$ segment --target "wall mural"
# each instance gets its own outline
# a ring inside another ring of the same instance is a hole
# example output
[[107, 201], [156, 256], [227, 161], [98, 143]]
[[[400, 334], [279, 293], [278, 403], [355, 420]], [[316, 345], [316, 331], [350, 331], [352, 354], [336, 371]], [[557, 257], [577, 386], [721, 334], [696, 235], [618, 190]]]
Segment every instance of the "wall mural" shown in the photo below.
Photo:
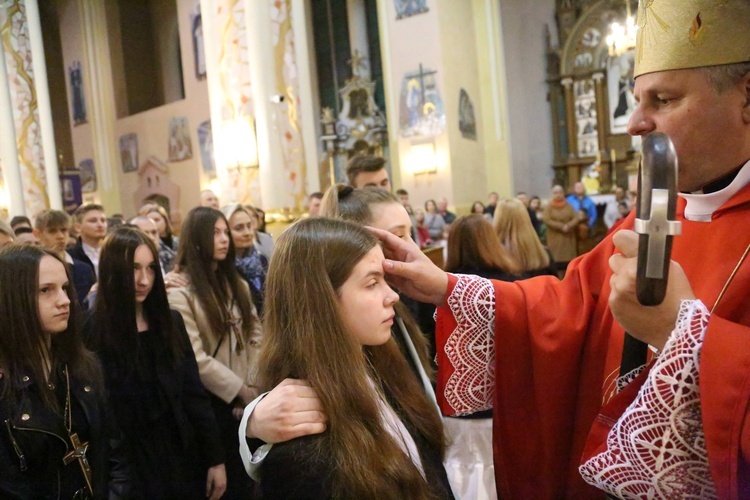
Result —
[[193, 46], [195, 73], [197, 80], [206, 79], [206, 68], [205, 49], [202, 25], [202, 19], [199, 2], [195, 7], [190, 20], [192, 44]]
[[213, 143], [211, 123], [210, 120], [206, 120], [199, 125], [197, 131], [202, 169], [209, 179], [216, 179], [216, 169], [215, 165]]
[[169, 127], [168, 161], [175, 162], [191, 159], [193, 155], [188, 121], [186, 117], [175, 117], [170, 120]]
[[396, 20], [413, 16], [414, 15], [428, 12], [427, 0], [394, 0], [394, 4], [396, 11]]
[[70, 99], [72, 108], [72, 113], [74, 126], [87, 123], [87, 116], [83, 84], [81, 63], [75, 60], [69, 70]]
[[[215, 38], [210, 42], [219, 47], [218, 61], [221, 102], [221, 123], [215, 124], [218, 128], [223, 123], [232, 123], [244, 118], [252, 119], [255, 115], [248, 56], [248, 37], [245, 22], [245, 9], [244, 2], [239, 0], [217, 0], [215, 4], [213, 18]], [[228, 198], [243, 203], [262, 205], [259, 180], [259, 169], [233, 170], [223, 182], [222, 189]], [[211, 135], [216, 142], [222, 139], [221, 130], [212, 130]], [[227, 161], [214, 155], [215, 162]]]
[[477, 135], [476, 122], [473, 104], [466, 90], [462, 88], [459, 95], [459, 129], [463, 137], [472, 140], [477, 140]]
[[97, 191], [97, 176], [93, 159], [85, 159], [80, 162], [78, 167], [80, 173], [81, 189], [83, 193], [91, 193]]
[[446, 120], [444, 108], [435, 76], [437, 72], [426, 70], [420, 63], [419, 70], [404, 75], [401, 90], [399, 123], [400, 121], [400, 133], [401, 137], [422, 136], [435, 136], [441, 134], [445, 129]]
[[137, 134], [133, 133], [129, 133], [120, 137], [119, 141], [119, 145], [122, 169], [124, 173], [133, 172], [137, 170], [138, 166], [138, 141]]
[[610, 118], [611, 134], [622, 134], [627, 133], [627, 124], [635, 108], [636, 104], [633, 92], [634, 82], [634, 63], [635, 51], [632, 49], [618, 57], [609, 57], [607, 64], [607, 87]]
[[41, 139], [41, 131], [32, 64], [32, 56], [24, 3], [19, 0], [12, 0], [0, 8], [0, 32], [2, 39], [0, 55], [5, 57], [6, 68], [16, 135], [16, 140], [26, 213], [35, 214], [49, 207], [49, 200], [47, 192], [47, 180]]

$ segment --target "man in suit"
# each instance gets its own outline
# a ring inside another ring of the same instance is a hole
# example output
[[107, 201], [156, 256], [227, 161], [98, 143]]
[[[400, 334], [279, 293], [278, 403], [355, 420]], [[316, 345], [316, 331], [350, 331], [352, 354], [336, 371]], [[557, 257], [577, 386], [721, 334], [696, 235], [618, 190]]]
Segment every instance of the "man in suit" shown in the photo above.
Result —
[[102, 243], [107, 231], [107, 220], [103, 206], [98, 204], [90, 203], [82, 205], [76, 209], [73, 215], [75, 222], [75, 227], [79, 235], [79, 237], [75, 245], [68, 250], [72, 258], [87, 263], [98, 277], [98, 271], [99, 255]]

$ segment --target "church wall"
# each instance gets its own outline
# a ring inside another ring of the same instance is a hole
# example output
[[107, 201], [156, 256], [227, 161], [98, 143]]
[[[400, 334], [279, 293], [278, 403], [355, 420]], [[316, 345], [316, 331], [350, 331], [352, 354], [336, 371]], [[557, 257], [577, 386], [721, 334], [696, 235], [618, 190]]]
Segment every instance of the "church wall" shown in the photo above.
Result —
[[507, 84], [509, 125], [508, 136], [513, 176], [513, 192], [522, 191], [548, 198], [553, 176], [552, 164], [554, 154], [551, 121], [551, 113], [547, 97], [545, 57], [546, 46], [544, 31], [545, 24], [549, 25], [551, 31], [555, 29], [554, 14], [555, 4], [553, 0], [499, 0], [502, 29], [506, 80]]
[[[138, 151], [137, 165], [143, 165], [151, 155], [168, 164], [170, 180], [180, 186], [180, 196], [178, 208], [183, 217], [191, 207], [198, 205], [200, 189], [208, 184], [209, 180], [202, 172], [200, 150], [197, 129], [200, 124], [209, 119], [208, 91], [205, 78], [198, 80], [196, 76], [191, 28], [191, 16], [199, 2], [195, 0], [177, 0], [177, 8], [185, 98], [165, 105], [130, 116], [117, 119], [114, 125], [116, 142], [125, 134], [137, 133]], [[76, 60], [85, 65], [81, 17], [76, 0], [57, 0], [67, 85], [70, 89], [69, 69]], [[114, 165], [96, 165], [97, 173], [101, 177], [101, 167], [109, 168], [119, 181], [122, 206], [114, 206], [105, 199], [101, 200], [99, 192], [84, 193], [84, 201], [101, 201], [109, 213], [121, 212], [127, 217], [134, 215], [138, 204], [132, 197], [138, 186], [138, 175], [136, 171], [124, 172], [121, 161]], [[173, 118], [186, 118], [192, 156], [181, 161], [169, 162], [170, 122]], [[74, 160], [76, 166], [85, 160], [94, 158], [91, 123], [74, 125], [71, 118]], [[91, 102], [88, 82], [84, 78], [87, 111], [90, 117]], [[120, 99], [124, 87], [115, 74], [114, 88]], [[115, 151], [120, 151], [119, 144], [114, 144]]]
[[[485, 114], [492, 111], [484, 105], [480, 91], [481, 86], [474, 20], [474, 6], [469, 2], [457, 2], [450, 0], [441, 0], [437, 3], [440, 10], [440, 34], [444, 66], [443, 81], [445, 85], [443, 96], [447, 119], [446, 123], [450, 147], [450, 163], [452, 190], [452, 195], [447, 195], [450, 203], [461, 209], [459, 213], [468, 212], [471, 204], [478, 199], [484, 200], [488, 190], [500, 189], [488, 183], [487, 169], [497, 166], [497, 162], [489, 162], [485, 156], [484, 147], [486, 135], [485, 126]], [[466, 91], [472, 104], [476, 123], [476, 139], [465, 137], [459, 129], [459, 98], [462, 88]]]
[[[399, 118], [402, 98], [402, 87], [405, 75], [418, 71], [421, 64], [425, 71], [437, 71], [436, 80], [443, 103], [449, 96], [446, 92], [441, 47], [438, 7], [429, 1], [429, 11], [397, 20], [395, 8], [392, 1], [379, 1], [381, 32], [381, 42], [386, 82], [385, 87], [391, 163], [394, 190], [402, 187], [409, 192], [412, 206], [422, 207], [425, 200], [445, 196], [452, 198], [451, 172], [448, 135], [447, 130], [431, 138], [427, 136], [404, 137], [400, 132]], [[434, 139], [439, 168], [436, 173], [413, 174], [412, 142], [428, 141]]]

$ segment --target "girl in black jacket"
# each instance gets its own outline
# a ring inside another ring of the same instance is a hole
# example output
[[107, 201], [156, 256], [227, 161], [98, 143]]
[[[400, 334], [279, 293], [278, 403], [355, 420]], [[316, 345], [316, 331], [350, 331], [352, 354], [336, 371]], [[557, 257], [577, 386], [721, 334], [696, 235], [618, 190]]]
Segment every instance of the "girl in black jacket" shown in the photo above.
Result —
[[197, 365], [180, 314], [169, 310], [166, 292], [158, 261], [158, 253], [152, 240], [138, 229], [126, 227], [115, 231], [106, 240], [101, 252], [99, 288], [93, 312], [85, 324], [86, 340], [101, 358], [109, 401], [128, 444], [129, 455], [137, 485], [137, 495], [148, 498], [220, 498], [226, 487], [224, 456], [215, 419], [208, 396], [199, 379]]
[[31, 246], [10, 246], [0, 252], [0, 385], [0, 498], [117, 498], [129, 495], [129, 474], [119, 452], [120, 448], [106, 411], [101, 384], [101, 369], [94, 355], [84, 347], [80, 337], [78, 304], [66, 265], [54, 252]]

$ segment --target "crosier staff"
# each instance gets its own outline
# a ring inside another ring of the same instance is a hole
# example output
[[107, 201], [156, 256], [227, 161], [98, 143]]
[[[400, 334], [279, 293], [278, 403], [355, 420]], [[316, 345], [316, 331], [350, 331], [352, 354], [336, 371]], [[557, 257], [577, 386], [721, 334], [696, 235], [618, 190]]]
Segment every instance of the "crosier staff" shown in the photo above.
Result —
[[[677, 173], [678, 161], [673, 143], [668, 135], [658, 132], [652, 132], [644, 138], [642, 146], [643, 154], [638, 176], [638, 196], [634, 229], [639, 235], [636, 292], [639, 303], [645, 306], [653, 306], [661, 304], [666, 294], [673, 237], [681, 233], [681, 222], [675, 220], [677, 197]], [[646, 363], [647, 344], [626, 333], [624, 341], [620, 370], [621, 377]]]

